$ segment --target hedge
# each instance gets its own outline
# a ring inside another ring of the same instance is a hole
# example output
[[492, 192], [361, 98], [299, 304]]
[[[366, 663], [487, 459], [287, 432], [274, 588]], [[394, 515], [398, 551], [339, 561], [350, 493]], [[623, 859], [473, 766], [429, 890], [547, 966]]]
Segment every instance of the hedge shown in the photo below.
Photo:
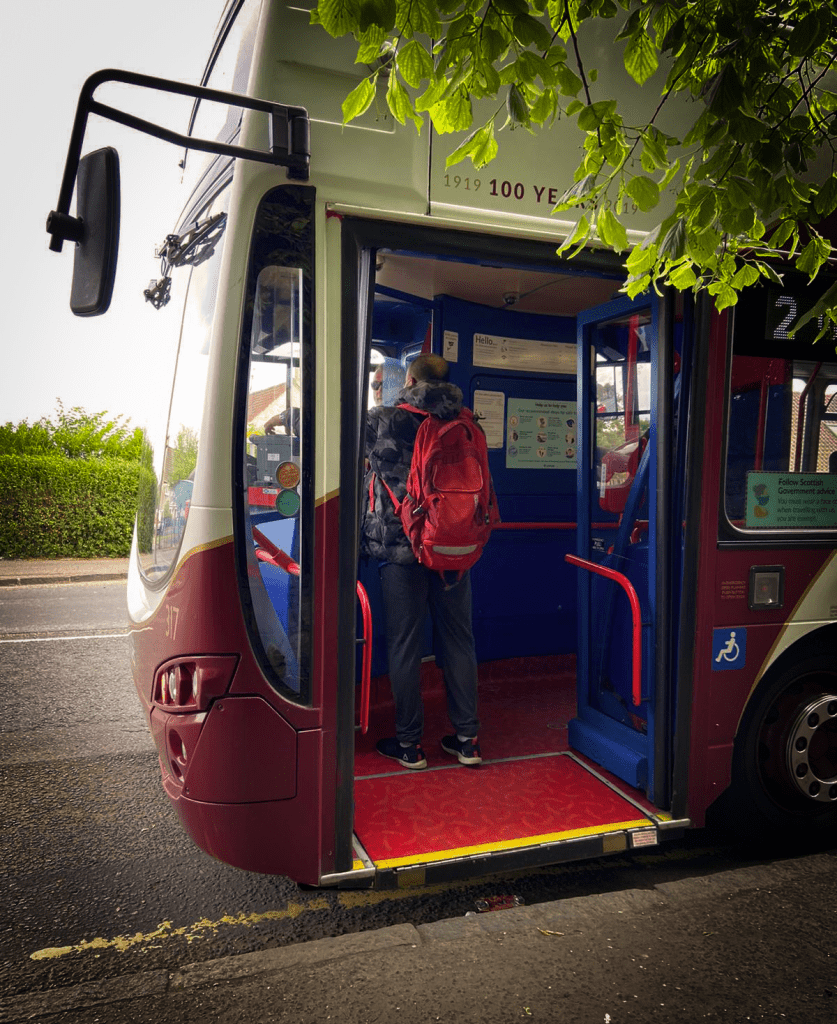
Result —
[[0, 558], [125, 557], [130, 552], [141, 474], [144, 498], [151, 499], [150, 515], [145, 509], [141, 542], [146, 547], [150, 545], [153, 522], [154, 473], [135, 462], [112, 458], [70, 459], [55, 455], [0, 455]]

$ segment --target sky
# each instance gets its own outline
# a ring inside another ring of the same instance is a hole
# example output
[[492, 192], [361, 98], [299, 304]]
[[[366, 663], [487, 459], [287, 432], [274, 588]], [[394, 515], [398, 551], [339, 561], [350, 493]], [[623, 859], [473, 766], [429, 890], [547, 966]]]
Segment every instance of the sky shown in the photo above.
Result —
[[[131, 426], [143, 426], [146, 399], [168, 389], [171, 380], [160, 380], [161, 353], [155, 349], [155, 312], [141, 294], [160, 269], [153, 251], [173, 229], [185, 197], [179, 187], [181, 149], [91, 116], [83, 152], [111, 144], [119, 150], [122, 187], [121, 241], [113, 305], [105, 316], [77, 319], [68, 308], [73, 265], [72, 243], [65, 243], [63, 254], [51, 252], [45, 226], [47, 215], [56, 206], [78, 95], [87, 76], [104, 68], [118, 68], [199, 84], [225, 0], [146, 0], [141, 4], [123, 5], [110, 0], [33, 0], [5, 4], [0, 52], [0, 88], [3, 99], [4, 158], [0, 166], [4, 212], [0, 338], [0, 423], [54, 417], [58, 398], [66, 409], [81, 405], [88, 413], [104, 411], [130, 419]], [[112, 84], [98, 89], [95, 98], [185, 133], [192, 101], [156, 95]]]

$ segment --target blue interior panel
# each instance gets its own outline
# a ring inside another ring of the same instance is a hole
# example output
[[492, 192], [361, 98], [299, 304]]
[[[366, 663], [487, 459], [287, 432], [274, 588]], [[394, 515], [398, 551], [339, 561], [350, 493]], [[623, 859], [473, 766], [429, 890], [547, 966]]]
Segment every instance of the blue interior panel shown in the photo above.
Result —
[[[437, 298], [434, 325], [434, 351], [444, 352], [445, 331], [457, 335], [456, 359], [450, 359], [450, 380], [462, 389], [466, 404], [475, 408], [475, 392], [484, 391], [502, 395], [504, 404], [502, 447], [489, 448], [489, 463], [503, 523], [576, 523], [576, 479], [575, 460], [560, 468], [520, 468], [508, 456], [507, 406], [510, 400], [576, 403], [576, 375], [473, 365], [474, 335], [479, 334], [576, 345], [575, 318], [527, 314], [442, 296]], [[575, 528], [559, 530], [496, 530], [472, 573], [474, 600], [474, 634], [480, 661], [519, 656], [573, 652], [576, 644], [576, 572], [564, 562], [564, 555], [576, 549]]]

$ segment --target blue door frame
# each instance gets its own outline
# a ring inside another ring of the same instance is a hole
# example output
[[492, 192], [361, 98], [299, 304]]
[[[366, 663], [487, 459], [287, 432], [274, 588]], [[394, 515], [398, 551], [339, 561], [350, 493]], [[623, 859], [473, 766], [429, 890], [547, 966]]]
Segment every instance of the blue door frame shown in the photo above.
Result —
[[[580, 314], [577, 322], [579, 439], [578, 488], [578, 558], [623, 573], [635, 587], [641, 611], [641, 704], [636, 706], [627, 682], [631, 666], [630, 629], [626, 631], [628, 600], [617, 583], [578, 567], [578, 716], [569, 723], [570, 745], [654, 800], [656, 729], [666, 727], [657, 721], [657, 667], [656, 650], [659, 530], [666, 528], [658, 508], [658, 441], [660, 304], [654, 294], [634, 301], [624, 297]], [[643, 318], [642, 338], [646, 362], [650, 360], [650, 430], [620, 517], [602, 528], [609, 515], [600, 508], [596, 453], [597, 429], [596, 350], [604, 344], [604, 327], [618, 331], [634, 313]], [[647, 532], [632, 539], [636, 519], [648, 520]]]

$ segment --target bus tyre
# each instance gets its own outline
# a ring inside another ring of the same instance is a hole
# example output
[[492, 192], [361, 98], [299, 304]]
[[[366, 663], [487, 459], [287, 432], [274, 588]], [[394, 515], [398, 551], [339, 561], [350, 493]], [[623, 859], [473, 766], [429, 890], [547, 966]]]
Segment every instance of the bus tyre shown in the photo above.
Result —
[[738, 832], [747, 832], [751, 838], [769, 832], [782, 842], [809, 841], [831, 834], [837, 825], [837, 668], [833, 657], [819, 654], [795, 664], [757, 691], [744, 715], [734, 749], [730, 809]]

